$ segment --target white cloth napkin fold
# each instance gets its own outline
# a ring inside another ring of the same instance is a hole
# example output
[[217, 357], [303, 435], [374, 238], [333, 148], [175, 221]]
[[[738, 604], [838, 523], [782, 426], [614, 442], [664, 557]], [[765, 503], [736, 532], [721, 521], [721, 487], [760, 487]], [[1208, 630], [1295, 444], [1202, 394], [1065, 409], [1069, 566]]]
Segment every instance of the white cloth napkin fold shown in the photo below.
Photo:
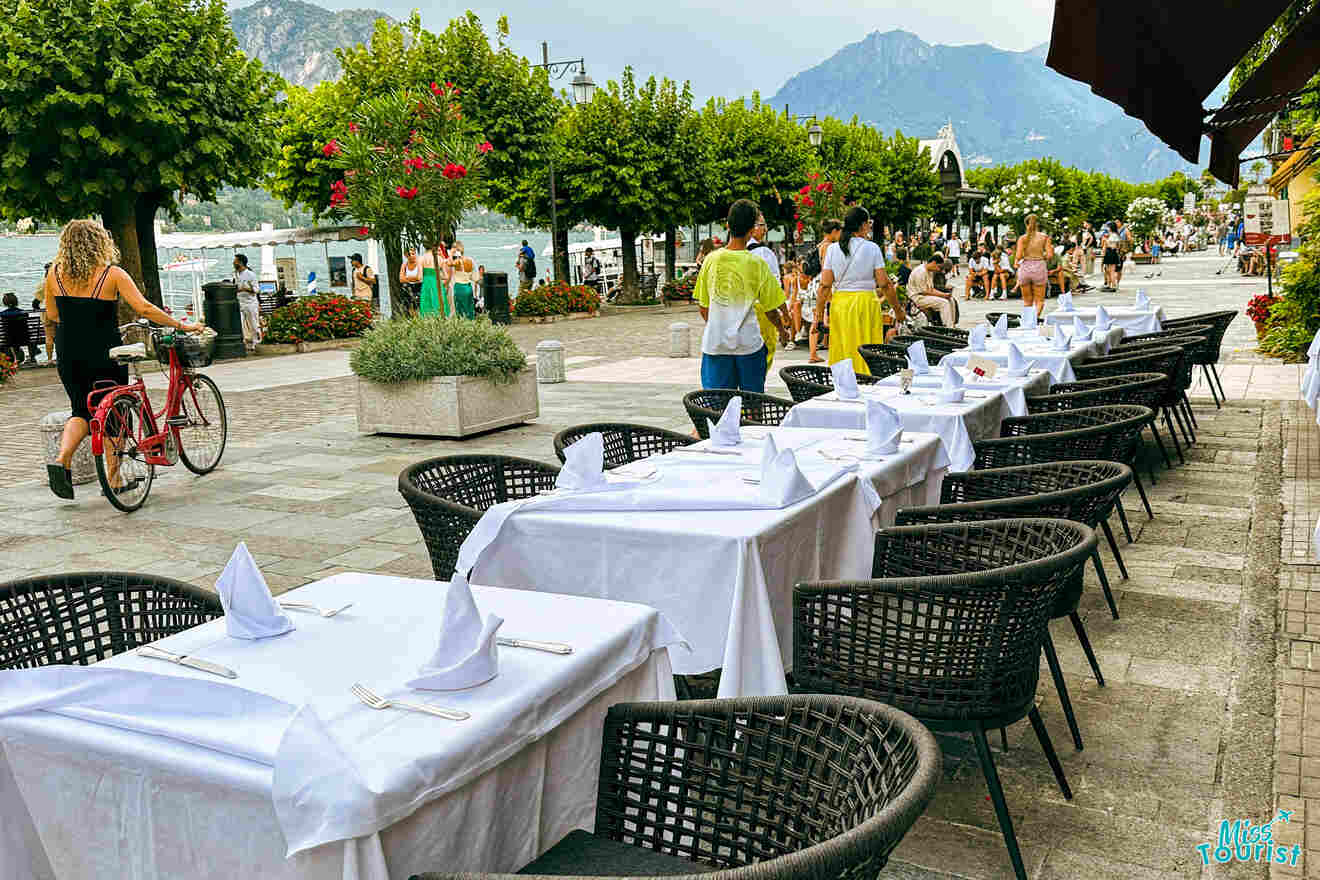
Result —
[[993, 327], [993, 336], [998, 339], [1008, 339], [1008, 315], [1005, 313], [1000, 315]]
[[956, 368], [947, 363], [944, 368], [943, 382], [938, 395], [939, 403], [953, 403], [963, 401], [965, 396], [964, 379]]
[[1058, 310], [1065, 312], [1070, 312], [1074, 310], [1072, 295], [1071, 293], [1064, 293], [1059, 295], [1057, 303]]
[[1138, 289], [1134, 303], [1134, 310], [1150, 310], [1150, 301], [1144, 289]]
[[740, 426], [741, 412], [741, 396], [734, 396], [729, 401], [718, 422], [710, 425], [710, 438], [711, 446], [717, 448], [738, 446], [741, 442]]
[[923, 341], [919, 340], [909, 346], [906, 353], [909, 366], [916, 375], [924, 375], [930, 372], [926, 349]]
[[556, 489], [581, 490], [598, 489], [608, 484], [604, 472], [604, 456], [603, 435], [599, 432], [592, 432], [582, 437], [565, 449], [565, 463], [555, 481]]
[[1036, 310], [1034, 306], [1028, 306], [1021, 309], [1020, 327], [1023, 329], [1036, 329], [1038, 322], [1038, 318]]
[[839, 400], [856, 400], [860, 398], [860, 393], [854, 365], [851, 358], [844, 358], [830, 366], [833, 378], [834, 388]]
[[477, 608], [469, 585], [464, 575], [456, 571], [446, 593], [442, 615], [438, 646], [430, 658], [419, 670], [417, 678], [407, 682], [409, 688], [427, 690], [455, 690], [476, 686], [494, 678], [498, 672], [498, 650], [496, 634], [503, 622], [502, 618], [490, 613], [483, 620]]
[[1053, 332], [1051, 340], [1052, 350], [1060, 352], [1066, 352], [1070, 350], [1070, 342], [1064, 334], [1060, 325], [1056, 324], [1053, 328]]
[[230, 637], [255, 640], [282, 635], [296, 628], [289, 616], [282, 611], [274, 599], [266, 582], [244, 542], [240, 542], [219, 577], [215, 586], [225, 613], [226, 630]]
[[1008, 345], [1006, 373], [1026, 375], [1034, 365], [1035, 361], [1027, 361], [1022, 354], [1019, 348], [1013, 342]]
[[866, 426], [867, 430], [866, 453], [870, 455], [886, 455], [896, 453], [899, 449], [903, 432], [901, 415], [892, 407], [880, 400], [868, 400], [866, 406]]
[[1309, 362], [1314, 363], [1320, 354], [1320, 330], [1318, 330], [1308, 348], [1307, 353]]
[[974, 351], [981, 352], [986, 350], [986, 336], [990, 329], [988, 325], [982, 323], [973, 327], [969, 333], [968, 342], [969, 350]]
[[1112, 325], [1112, 321], [1111, 317], [1103, 305], [1097, 305], [1096, 312], [1095, 329], [1099, 330], [1108, 331]]
[[813, 495], [816, 491], [815, 487], [806, 479], [798, 465], [793, 449], [776, 450], [773, 443], [768, 443], [763, 451], [761, 478], [759, 489], [759, 495], [765, 502], [783, 507], [797, 503]]
[[1090, 332], [1086, 324], [1083, 320], [1080, 315], [1073, 317], [1073, 338], [1079, 341], [1089, 337]]
[[1315, 409], [1317, 405], [1317, 400], [1320, 396], [1320, 371], [1313, 360], [1302, 377], [1301, 399], [1311, 408]]

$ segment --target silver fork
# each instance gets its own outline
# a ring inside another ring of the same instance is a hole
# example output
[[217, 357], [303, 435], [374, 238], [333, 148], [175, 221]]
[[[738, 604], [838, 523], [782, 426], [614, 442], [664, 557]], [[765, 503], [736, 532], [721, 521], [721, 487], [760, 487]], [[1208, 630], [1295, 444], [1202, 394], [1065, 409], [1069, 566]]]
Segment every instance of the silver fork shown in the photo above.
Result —
[[470, 719], [470, 714], [464, 711], [444, 708], [426, 704], [386, 699], [379, 696], [362, 685], [355, 683], [350, 689], [353, 695], [370, 708], [377, 710], [385, 710], [393, 707], [426, 713], [449, 720], [460, 721]]
[[317, 614], [324, 618], [331, 618], [352, 607], [354, 603], [350, 602], [340, 607], [331, 609], [322, 609], [311, 604], [296, 602], [280, 601], [279, 604], [281, 608], [292, 610], [303, 611]]

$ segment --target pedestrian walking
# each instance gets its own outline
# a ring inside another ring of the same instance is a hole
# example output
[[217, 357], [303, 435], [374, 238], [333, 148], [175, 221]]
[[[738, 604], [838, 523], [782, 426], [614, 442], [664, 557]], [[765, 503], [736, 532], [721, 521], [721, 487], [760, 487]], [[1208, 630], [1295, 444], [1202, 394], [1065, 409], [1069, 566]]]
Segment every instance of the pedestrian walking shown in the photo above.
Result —
[[258, 279], [254, 271], [250, 269], [248, 257], [244, 254], [238, 252], [233, 259], [234, 281], [236, 287], [243, 334], [248, 352], [253, 352], [261, 340], [261, 327], [258, 294]]
[[1048, 289], [1047, 258], [1053, 254], [1053, 247], [1049, 236], [1038, 229], [1038, 218], [1034, 213], [1026, 217], [1024, 235], [1019, 238], [1016, 245], [1016, 262], [1018, 266], [1017, 280], [1022, 292], [1024, 306], [1035, 306], [1038, 315], [1042, 314]]
[[465, 256], [464, 248], [461, 242], [455, 242], [451, 251], [452, 270], [450, 291], [455, 315], [471, 319], [476, 318], [474, 292], [472, 283], [474, 266], [473, 261]]
[[871, 226], [870, 214], [863, 208], [855, 205], [846, 214], [839, 241], [828, 246], [821, 276], [816, 309], [817, 320], [823, 319], [823, 309], [828, 305], [831, 314], [829, 364], [851, 358], [857, 373], [869, 375], [869, 368], [858, 352], [859, 345], [884, 343], [886, 321], [879, 293], [890, 306], [897, 324], [906, 320], [906, 315], [886, 270], [884, 255], [879, 246], [868, 237]]

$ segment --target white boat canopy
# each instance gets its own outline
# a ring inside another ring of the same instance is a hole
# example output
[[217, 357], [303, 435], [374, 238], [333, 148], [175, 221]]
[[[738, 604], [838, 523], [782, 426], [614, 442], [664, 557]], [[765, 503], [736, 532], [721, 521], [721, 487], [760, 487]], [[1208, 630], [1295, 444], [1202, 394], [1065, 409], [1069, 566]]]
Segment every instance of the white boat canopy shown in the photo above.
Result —
[[372, 236], [359, 225], [305, 228], [290, 228], [221, 233], [196, 234], [192, 233], [164, 233], [156, 235], [156, 243], [159, 248], [180, 249], [225, 249], [347, 241], [366, 241]]

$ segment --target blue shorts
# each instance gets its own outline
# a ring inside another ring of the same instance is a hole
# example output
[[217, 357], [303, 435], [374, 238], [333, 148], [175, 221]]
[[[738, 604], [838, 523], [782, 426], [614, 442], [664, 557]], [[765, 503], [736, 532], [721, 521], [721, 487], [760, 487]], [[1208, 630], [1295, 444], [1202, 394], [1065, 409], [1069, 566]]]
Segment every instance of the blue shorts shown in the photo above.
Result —
[[767, 346], [763, 346], [757, 352], [746, 355], [714, 355], [702, 353], [701, 376], [703, 389], [730, 389], [760, 393], [764, 392], [768, 353]]

